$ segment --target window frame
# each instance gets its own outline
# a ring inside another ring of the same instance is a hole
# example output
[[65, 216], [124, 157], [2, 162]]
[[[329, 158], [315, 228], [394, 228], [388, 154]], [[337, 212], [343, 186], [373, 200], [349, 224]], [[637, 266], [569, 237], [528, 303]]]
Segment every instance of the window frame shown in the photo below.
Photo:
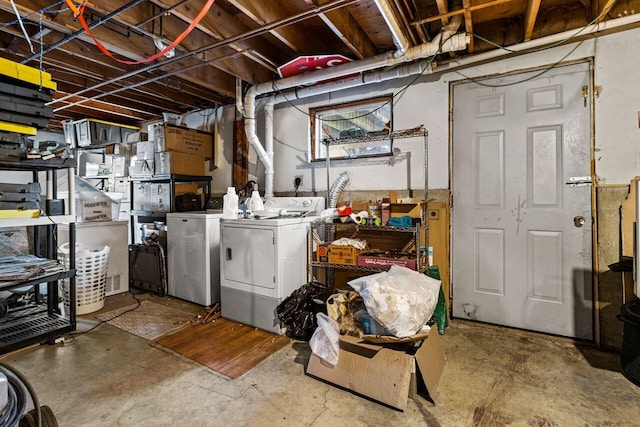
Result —
[[[325, 162], [329, 153], [328, 149], [324, 157], [320, 157], [320, 148], [318, 144], [324, 145], [320, 140], [320, 129], [317, 128], [320, 115], [325, 112], [344, 110], [351, 109], [356, 110], [364, 106], [371, 105], [373, 110], [388, 103], [389, 113], [388, 131], [390, 135], [393, 130], [393, 94], [388, 94], [366, 99], [325, 106], [315, 107], [309, 109], [310, 123], [310, 156], [311, 162]], [[389, 151], [384, 153], [364, 154], [360, 155], [329, 156], [329, 160], [343, 160], [393, 156], [393, 147], [392, 140], [390, 137], [386, 139], [376, 139], [377, 142], [384, 141], [388, 141], [389, 147]], [[363, 136], [363, 141], [366, 141], [366, 136]], [[357, 139], [357, 137], [352, 138]]]

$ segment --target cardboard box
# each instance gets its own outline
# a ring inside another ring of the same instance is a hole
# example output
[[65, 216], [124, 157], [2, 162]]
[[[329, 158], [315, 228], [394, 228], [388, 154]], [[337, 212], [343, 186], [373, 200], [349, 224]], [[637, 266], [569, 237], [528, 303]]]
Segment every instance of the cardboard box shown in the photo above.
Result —
[[210, 133], [193, 129], [176, 126], [165, 123], [163, 132], [159, 132], [156, 126], [154, 133], [154, 140], [157, 151], [175, 151], [199, 156], [201, 157], [212, 158], [213, 154], [213, 135]]
[[130, 176], [139, 177], [149, 177], [153, 175], [154, 171], [154, 163], [153, 159], [149, 160], [135, 160], [132, 164], [129, 170]]
[[318, 245], [316, 253], [316, 260], [319, 262], [324, 262], [328, 263], [329, 245]]
[[621, 211], [621, 227], [622, 231], [621, 240], [622, 251], [621, 255], [625, 256], [634, 257], [634, 252], [633, 248], [634, 240], [634, 224], [636, 215], [635, 210], [636, 197], [635, 182], [640, 179], [640, 177], [634, 177], [630, 182], [629, 194], [626, 199], [622, 202]]
[[398, 217], [409, 216], [413, 218], [422, 218], [422, 211], [423, 213], [422, 203], [390, 203], [391, 211], [391, 217]]
[[153, 141], [142, 141], [131, 144], [132, 150], [132, 155], [135, 155], [137, 160], [153, 160], [155, 152], [155, 147]]
[[322, 262], [327, 262], [332, 264], [349, 265], [357, 265], [357, 256], [361, 251], [354, 247], [350, 246], [328, 245], [319, 245], [316, 254], [317, 261]]
[[407, 398], [419, 394], [433, 402], [446, 360], [441, 341], [436, 328], [432, 328], [426, 338], [415, 353], [381, 345], [367, 343], [356, 337], [340, 336], [340, 351], [337, 365], [333, 368], [312, 353], [307, 368], [307, 374], [401, 410], [406, 408]]
[[137, 210], [159, 212], [170, 212], [170, 183], [141, 182], [139, 183], [135, 183], [133, 187], [133, 204], [132, 209]]
[[198, 192], [199, 187], [197, 184], [177, 183], [175, 185], [175, 194], [176, 196], [184, 194], [197, 194]]
[[196, 155], [179, 152], [166, 151], [156, 153], [154, 158], [155, 168], [155, 175], [177, 174], [182, 175], [190, 175], [201, 176], [205, 174], [205, 161], [203, 157]]
[[130, 143], [144, 141], [149, 140], [149, 135], [147, 132], [139, 131], [137, 132], [132, 132], [126, 135], [126, 137], [125, 142]]
[[105, 154], [110, 155], [115, 155], [126, 156], [128, 153], [128, 147], [126, 144], [118, 143], [114, 143], [112, 144], [108, 144], [105, 148]]
[[415, 270], [416, 268], [417, 262], [415, 258], [397, 258], [381, 256], [369, 255], [363, 254], [365, 255], [357, 255], [357, 265], [367, 267], [383, 268], [387, 270], [392, 266], [395, 265], [406, 267]]
[[110, 166], [110, 171], [113, 176], [123, 177], [128, 175], [127, 160], [125, 156], [117, 155], [106, 155], [106, 164]]

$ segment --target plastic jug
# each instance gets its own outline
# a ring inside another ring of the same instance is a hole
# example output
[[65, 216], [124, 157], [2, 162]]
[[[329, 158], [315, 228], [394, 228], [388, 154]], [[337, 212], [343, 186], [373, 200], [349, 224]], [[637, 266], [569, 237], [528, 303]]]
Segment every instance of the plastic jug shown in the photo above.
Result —
[[258, 190], [253, 190], [249, 203], [249, 209], [251, 212], [262, 211], [264, 210], [264, 205]]
[[235, 191], [235, 187], [228, 187], [227, 192], [223, 197], [223, 212], [222, 219], [238, 219], [238, 204], [239, 198]]

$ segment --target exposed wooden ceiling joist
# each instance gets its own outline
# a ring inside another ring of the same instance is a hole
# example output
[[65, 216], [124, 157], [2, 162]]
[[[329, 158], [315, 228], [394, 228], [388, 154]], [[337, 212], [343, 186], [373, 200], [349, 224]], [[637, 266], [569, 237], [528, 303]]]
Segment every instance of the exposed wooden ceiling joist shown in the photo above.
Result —
[[540, 6], [541, 0], [527, 0], [526, 8], [524, 16], [524, 41], [530, 41], [532, 36], [535, 24]]
[[[253, 85], [277, 79], [276, 68], [300, 55], [340, 54], [363, 59], [394, 50], [392, 34], [373, 0], [216, 0], [210, 10], [175, 50], [175, 56], [137, 65], [123, 65], [100, 52], [63, 3], [52, 0], [14, 0], [26, 27], [26, 35], [17, 23], [10, 0], [0, 0], [0, 50], [4, 57], [20, 62], [32, 56], [26, 36], [36, 49], [51, 48], [40, 61], [33, 60], [28, 64], [51, 72], [60, 87], [53, 106], [56, 113], [55, 127], [64, 118], [79, 118], [90, 115], [106, 120], [132, 122], [149, 117], [159, 118], [162, 111], [181, 112], [234, 102], [236, 78]], [[457, 14], [464, 18], [464, 26], [459, 29], [472, 34], [472, 44], [464, 51], [456, 52], [456, 56], [465, 56], [573, 29], [577, 30], [597, 18], [600, 22], [640, 10], [640, 0], [475, 0], [386, 0], [412, 44], [429, 41]], [[190, 25], [207, 0], [103, 0], [87, 4], [84, 15], [96, 37], [121, 59], [143, 59], [157, 52], [154, 36], [170, 41], [175, 39]], [[78, 36], [73, 40], [67, 40], [75, 31]]]

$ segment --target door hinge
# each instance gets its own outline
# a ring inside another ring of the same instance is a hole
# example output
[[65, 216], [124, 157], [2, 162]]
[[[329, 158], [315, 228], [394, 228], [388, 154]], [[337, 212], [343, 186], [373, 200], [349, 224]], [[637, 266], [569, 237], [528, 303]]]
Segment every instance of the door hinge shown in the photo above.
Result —
[[587, 107], [587, 101], [589, 94], [589, 88], [587, 85], [583, 85], [585, 86], [582, 86], [582, 92], [581, 94], [583, 99], [584, 107]]
[[276, 282], [275, 277], [274, 275], [273, 277], [273, 283], [275, 283]]

